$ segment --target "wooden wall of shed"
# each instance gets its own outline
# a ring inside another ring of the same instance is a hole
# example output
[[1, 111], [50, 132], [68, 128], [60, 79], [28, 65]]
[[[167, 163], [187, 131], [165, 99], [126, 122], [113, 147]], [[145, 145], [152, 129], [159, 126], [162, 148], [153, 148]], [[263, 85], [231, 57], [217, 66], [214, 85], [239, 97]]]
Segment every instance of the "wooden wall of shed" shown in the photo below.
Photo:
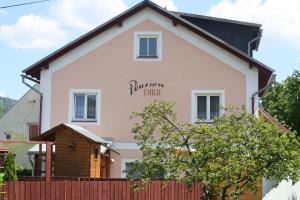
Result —
[[100, 163], [101, 159], [100, 152], [100, 148], [99, 150], [100, 145], [98, 144], [92, 144], [91, 147], [90, 164], [91, 162], [90, 167], [90, 177], [99, 178], [100, 178]]
[[[91, 149], [91, 144], [85, 139], [79, 135], [67, 129], [62, 129], [56, 134], [55, 139], [56, 146], [55, 159], [55, 163], [54, 172], [55, 176], [78, 177], [90, 177], [90, 171]], [[74, 144], [74, 148], [68, 147], [72, 144]]]

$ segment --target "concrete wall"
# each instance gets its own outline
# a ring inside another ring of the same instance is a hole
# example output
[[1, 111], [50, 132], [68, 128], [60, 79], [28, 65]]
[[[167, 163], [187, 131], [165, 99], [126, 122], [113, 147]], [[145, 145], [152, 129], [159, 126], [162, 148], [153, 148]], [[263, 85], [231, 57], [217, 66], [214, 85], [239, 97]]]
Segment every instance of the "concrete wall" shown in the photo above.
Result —
[[[0, 138], [5, 140], [5, 133], [11, 134], [11, 140], [27, 140], [28, 123], [39, 123], [39, 117], [40, 99], [39, 95], [32, 90], [29, 90], [25, 95], [18, 100], [15, 104], [0, 120]], [[1, 144], [4, 146], [8, 147], [13, 150], [16, 154], [16, 163], [21, 166], [26, 168], [31, 169], [31, 166], [28, 159], [27, 153], [28, 149], [32, 147], [32, 145], [24, 144]], [[39, 89], [39, 85], [35, 85], [35, 89]]]
[[278, 186], [276, 188], [276, 181], [263, 180], [263, 186], [262, 199], [265, 200], [299, 200], [300, 198], [300, 182], [297, 182], [297, 183], [293, 185], [291, 181], [284, 181], [280, 182]]

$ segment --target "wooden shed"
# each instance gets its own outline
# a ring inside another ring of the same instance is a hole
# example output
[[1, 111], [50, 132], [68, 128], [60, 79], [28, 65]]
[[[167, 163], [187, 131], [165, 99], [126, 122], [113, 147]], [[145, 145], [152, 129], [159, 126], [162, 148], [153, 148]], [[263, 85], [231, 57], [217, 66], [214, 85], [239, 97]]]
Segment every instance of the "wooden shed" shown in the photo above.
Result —
[[110, 151], [114, 151], [109, 148], [110, 142], [79, 126], [62, 123], [33, 139], [35, 140], [42, 141], [49, 141], [54, 142], [55, 147], [54, 168], [52, 168], [54, 176], [59, 177], [78, 177], [109, 178], [110, 160]]

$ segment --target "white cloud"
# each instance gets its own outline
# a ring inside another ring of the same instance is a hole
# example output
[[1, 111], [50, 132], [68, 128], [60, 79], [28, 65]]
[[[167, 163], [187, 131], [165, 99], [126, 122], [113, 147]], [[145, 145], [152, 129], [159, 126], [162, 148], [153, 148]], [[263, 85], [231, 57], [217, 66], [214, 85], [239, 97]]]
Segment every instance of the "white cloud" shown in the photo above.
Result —
[[60, 20], [66, 25], [85, 30], [88, 30], [97, 26], [109, 19], [126, 10], [128, 8], [122, 0], [57, 0], [52, 3], [51, 8], [51, 12]]
[[211, 7], [207, 14], [211, 16], [222, 17], [231, 19], [261, 23], [264, 30], [265, 39], [269, 40], [273, 42], [285, 42], [296, 47], [300, 48], [300, 0], [290, 0], [286, 1], [280, 0], [236, 0], [232, 1], [226, 0], [222, 0], [215, 5]]
[[[50, 14], [47, 18], [31, 14], [20, 17], [15, 24], [4, 25], [0, 26], [0, 40], [3, 40], [11, 46], [18, 48], [37, 49], [48, 49], [56, 46], [60, 46], [65, 41], [67, 34], [66, 30], [73, 31], [67, 28], [74, 28], [76, 35], [80, 34], [97, 26], [126, 10], [128, 8], [124, 1], [125, 0], [53, 0], [50, 5]], [[168, 10], [178, 10], [173, 0], [153, 0], [154, 2], [163, 7], [167, 7]]]
[[[124, 0], [55, 0], [51, 5], [51, 13], [55, 16], [66, 25], [81, 29], [86, 31], [99, 25], [115, 16], [128, 9], [127, 5], [124, 2]], [[163, 7], [167, 7], [168, 10], [177, 10], [176, 6], [172, 0], [153, 0], [153, 2]]]
[[40, 49], [45, 49], [53, 47], [61, 44], [64, 40], [66, 33], [56, 21], [31, 14], [24, 16], [20, 17], [16, 23], [11, 25], [4, 25], [0, 26], [0, 38], [6, 42], [13, 47], [31, 49], [35, 48]]
[[153, 0], [153, 2], [159, 5], [164, 8], [166, 7], [168, 10], [175, 11], [177, 10], [177, 7], [173, 1], [174, 0]]
[[0, 97], [4, 97], [6, 94], [6, 92], [4, 91], [0, 91]]

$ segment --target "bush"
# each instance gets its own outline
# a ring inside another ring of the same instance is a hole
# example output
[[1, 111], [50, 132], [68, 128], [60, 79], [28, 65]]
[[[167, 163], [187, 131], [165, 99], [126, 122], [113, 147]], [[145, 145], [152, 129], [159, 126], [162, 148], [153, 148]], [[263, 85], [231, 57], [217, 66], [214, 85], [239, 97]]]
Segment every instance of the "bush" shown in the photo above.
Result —
[[14, 156], [10, 151], [6, 156], [6, 158], [4, 164], [4, 174], [5, 174], [3, 178], [4, 181], [15, 181], [17, 178], [16, 173], [16, 169], [14, 160]]
[[23, 168], [19, 166], [17, 166], [16, 169], [16, 173], [18, 177], [27, 176], [32, 176], [32, 170], [31, 169]]

